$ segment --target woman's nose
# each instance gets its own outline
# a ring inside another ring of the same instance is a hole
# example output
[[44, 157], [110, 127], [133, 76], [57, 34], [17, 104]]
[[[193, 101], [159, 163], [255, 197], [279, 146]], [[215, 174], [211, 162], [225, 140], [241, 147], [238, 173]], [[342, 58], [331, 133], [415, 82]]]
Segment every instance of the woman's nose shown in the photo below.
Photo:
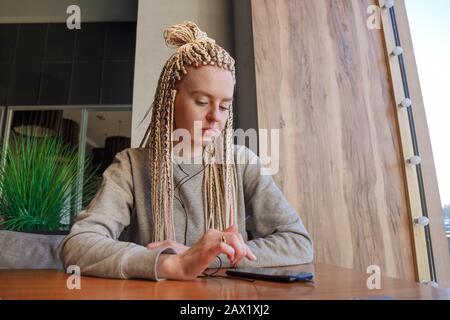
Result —
[[209, 110], [209, 111], [207, 115], [207, 120], [211, 121], [212, 122], [218, 122], [220, 120], [219, 117], [219, 108], [213, 107]]

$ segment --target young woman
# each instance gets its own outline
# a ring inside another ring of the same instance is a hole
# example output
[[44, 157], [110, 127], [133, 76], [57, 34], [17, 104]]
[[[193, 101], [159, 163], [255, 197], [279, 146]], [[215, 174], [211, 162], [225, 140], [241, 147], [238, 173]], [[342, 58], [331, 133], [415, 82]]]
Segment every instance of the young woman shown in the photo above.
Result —
[[[151, 121], [140, 147], [125, 150], [117, 154], [114, 161], [104, 173], [101, 187], [93, 200], [77, 217], [70, 233], [61, 243], [61, 257], [65, 266], [78, 264], [82, 274], [102, 277], [189, 280], [195, 278], [208, 268], [238, 266], [266, 267], [310, 263], [313, 258], [312, 242], [297, 213], [285, 198], [270, 176], [261, 174], [261, 160], [246, 147], [232, 145], [232, 101], [235, 83], [234, 59], [191, 21], [167, 28], [164, 33], [166, 44], [178, 48], [165, 64], [160, 76], [153, 104]], [[188, 133], [188, 145], [184, 139], [180, 154], [173, 154], [178, 145], [173, 133], [178, 130]]]

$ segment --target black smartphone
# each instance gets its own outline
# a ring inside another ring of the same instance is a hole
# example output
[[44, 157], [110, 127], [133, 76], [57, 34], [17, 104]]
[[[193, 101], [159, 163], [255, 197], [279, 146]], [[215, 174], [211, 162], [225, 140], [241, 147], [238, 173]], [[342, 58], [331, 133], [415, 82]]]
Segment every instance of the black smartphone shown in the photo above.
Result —
[[225, 274], [235, 277], [239, 277], [270, 281], [283, 282], [288, 283], [302, 281], [312, 281], [314, 277], [314, 274], [309, 272], [302, 272], [285, 270], [274, 268], [239, 268], [235, 269], [227, 269]]

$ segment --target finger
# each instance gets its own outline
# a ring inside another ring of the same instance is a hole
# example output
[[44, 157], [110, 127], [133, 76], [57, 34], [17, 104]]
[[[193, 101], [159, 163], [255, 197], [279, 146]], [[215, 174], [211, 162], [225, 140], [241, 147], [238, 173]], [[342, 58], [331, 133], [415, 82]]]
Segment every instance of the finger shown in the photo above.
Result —
[[239, 241], [243, 249], [243, 255], [238, 258], [240, 259], [236, 259], [235, 264], [237, 266], [243, 258], [247, 257], [248, 259], [252, 259], [250, 258], [252, 254], [251, 251], [246, 244], [241, 234], [239, 233], [237, 233], [235, 234]]
[[222, 253], [226, 254], [229, 261], [232, 262], [234, 259], [235, 255], [235, 251], [233, 247], [228, 244], [224, 242], [220, 242], [219, 246], [219, 250], [221, 254]]
[[235, 262], [236, 266], [246, 255], [247, 251], [245, 242], [243, 240], [242, 236], [238, 233], [236, 233], [235, 236], [237, 240], [242, 251], [242, 253]]
[[232, 225], [226, 229], [225, 228], [224, 232], [231, 233], [237, 233], [238, 231], [237, 225], [234, 224]]
[[247, 250], [245, 247], [245, 242], [240, 234], [239, 234], [237, 225], [235, 224], [232, 225], [223, 231], [227, 234], [233, 234], [238, 236], [238, 240], [241, 244], [241, 246], [243, 253], [241, 256], [240, 252], [241, 252], [238, 248], [237, 250], [239, 251], [236, 257], [235, 258], [234, 264], [237, 264], [242, 258], [246, 256]]
[[256, 255], [253, 253], [248, 245], [246, 245], [246, 255], [245, 255], [248, 259], [252, 261], [256, 261], [257, 259]]
[[245, 242], [241, 234], [239, 233], [238, 232], [238, 236], [243, 244], [244, 244], [245, 250], [246, 251], [245, 256], [246, 258], [252, 261], [254, 261], [256, 260], [256, 256], [253, 253], [250, 248]]
[[234, 248], [235, 252], [234, 259], [230, 262], [233, 264], [237, 264], [245, 255], [246, 251], [244, 245], [236, 234], [230, 233], [225, 233], [225, 238], [228, 244]]

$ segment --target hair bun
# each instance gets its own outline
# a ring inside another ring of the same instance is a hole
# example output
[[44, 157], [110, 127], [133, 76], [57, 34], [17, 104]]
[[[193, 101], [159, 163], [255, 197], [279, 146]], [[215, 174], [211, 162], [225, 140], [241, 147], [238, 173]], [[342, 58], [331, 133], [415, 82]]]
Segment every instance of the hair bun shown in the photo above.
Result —
[[192, 43], [196, 41], [209, 41], [215, 44], [215, 41], [207, 36], [207, 34], [198, 27], [196, 23], [189, 21], [183, 22], [185, 23], [170, 26], [165, 30], [163, 35], [165, 40], [166, 45], [171, 48], [177, 48], [189, 43]]

